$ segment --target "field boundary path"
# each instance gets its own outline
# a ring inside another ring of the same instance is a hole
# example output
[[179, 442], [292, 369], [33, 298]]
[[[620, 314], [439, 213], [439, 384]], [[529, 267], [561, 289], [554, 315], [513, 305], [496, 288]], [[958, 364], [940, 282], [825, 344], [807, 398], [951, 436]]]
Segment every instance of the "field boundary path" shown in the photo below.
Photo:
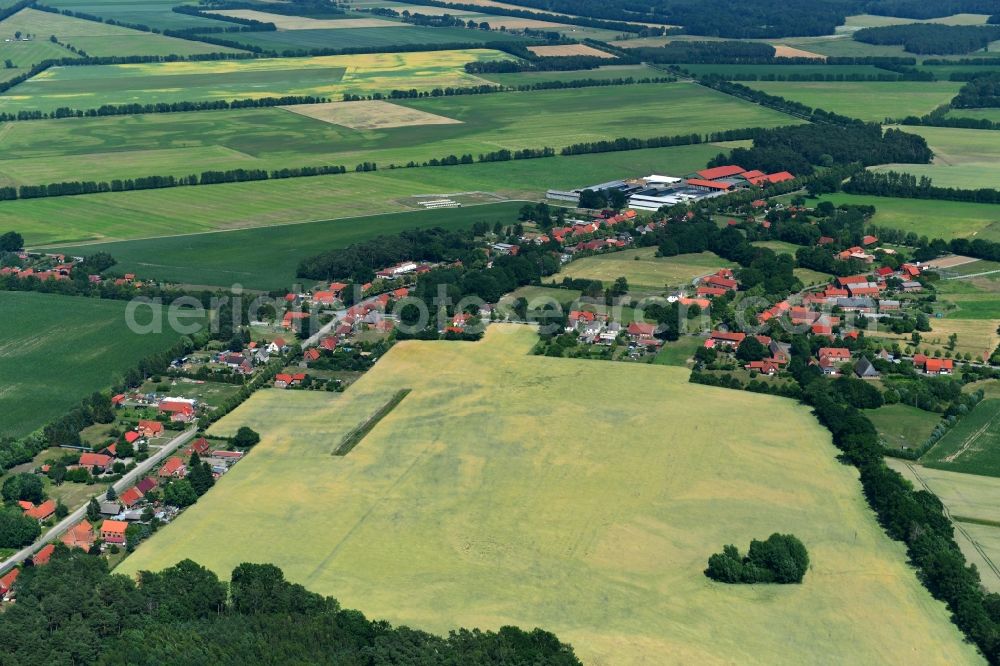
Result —
[[[968, 542], [977, 552], [982, 558], [984, 562], [999, 579], [1000, 577], [1000, 568], [994, 563], [986, 552], [981, 546], [963, 526], [960, 521], [953, 516], [947, 506], [942, 502], [943, 510], [944, 514], [951, 522], [955, 528]], [[907, 461], [902, 461], [904, 465], [908, 468], [914, 479], [919, 482], [922, 488], [936, 497], [937, 496], [918, 472], [915, 465]]]
[[[32, 544], [20, 550], [0, 564], [0, 574], [4, 573], [25, 560], [45, 545], [64, 533], [71, 527], [85, 517], [88, 501], [71, 513], [42, 535]], [[180, 434], [163, 446], [146, 460], [138, 464], [136, 468], [126, 474], [113, 486], [119, 494], [131, 485], [168, 455], [172, 454], [176, 449], [191, 441], [197, 432], [197, 427], [193, 427]]]

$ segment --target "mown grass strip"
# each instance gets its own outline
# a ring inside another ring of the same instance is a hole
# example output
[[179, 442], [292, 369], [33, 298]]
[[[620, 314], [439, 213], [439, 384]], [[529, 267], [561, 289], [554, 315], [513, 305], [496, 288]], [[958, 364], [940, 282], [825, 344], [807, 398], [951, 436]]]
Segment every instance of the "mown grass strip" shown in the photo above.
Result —
[[349, 432], [333, 452], [334, 456], [345, 456], [384, 418], [410, 393], [412, 389], [406, 388], [396, 392], [393, 397], [371, 416]]

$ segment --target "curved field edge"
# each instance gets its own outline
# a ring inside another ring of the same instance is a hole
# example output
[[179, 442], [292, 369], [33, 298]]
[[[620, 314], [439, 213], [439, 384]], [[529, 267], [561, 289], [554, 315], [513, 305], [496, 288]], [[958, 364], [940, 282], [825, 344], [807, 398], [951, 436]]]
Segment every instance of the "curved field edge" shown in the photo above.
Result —
[[[837, 464], [829, 436], [803, 406], [779, 398], [688, 384], [685, 369], [528, 356], [536, 337], [529, 327], [494, 325], [481, 343], [403, 342], [344, 394], [264, 390], [214, 427], [222, 435], [246, 424], [261, 432], [264, 440], [199, 503], [144, 545], [118, 568], [126, 573], [160, 568], [192, 556], [223, 575], [240, 561], [274, 561], [294, 580], [376, 617], [438, 631], [457, 626], [542, 626], [572, 643], [585, 663], [801, 663], [802, 657], [819, 662], [979, 663], [979, 658], [905, 563], [904, 549], [884, 536], [863, 499], [854, 469]], [[775, 531], [795, 533], [808, 545], [813, 564], [801, 586], [743, 587], [714, 584], [701, 575], [707, 556], [726, 543], [742, 543]], [[344, 434], [403, 386], [412, 387], [410, 395], [347, 458], [329, 455]]]

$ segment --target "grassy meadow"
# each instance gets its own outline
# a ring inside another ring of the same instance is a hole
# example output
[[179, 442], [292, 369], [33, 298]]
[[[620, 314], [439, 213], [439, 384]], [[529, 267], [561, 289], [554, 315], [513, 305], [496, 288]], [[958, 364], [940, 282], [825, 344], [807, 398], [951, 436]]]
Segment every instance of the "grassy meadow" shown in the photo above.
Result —
[[945, 309], [945, 317], [952, 319], [1000, 319], [1000, 264], [993, 262], [976, 261], [959, 267], [974, 273], [990, 271], [999, 271], [991, 274], [938, 281], [936, 287], [938, 294], [938, 303], [954, 304], [954, 309]]
[[517, 219], [520, 203], [512, 202], [441, 210], [427, 210], [233, 231], [187, 235], [69, 248], [67, 252], [87, 254], [102, 250], [112, 253], [118, 262], [114, 270], [133, 272], [141, 276], [187, 284], [228, 286], [238, 283], [248, 288], [266, 290], [287, 288], [296, 282], [296, 270], [301, 260], [325, 250], [343, 247], [382, 235], [396, 234], [407, 229], [437, 227], [452, 229], [468, 228], [478, 221], [509, 224]]
[[930, 177], [936, 186], [964, 189], [993, 188], [1000, 179], [1000, 131], [906, 126], [900, 128], [907, 132], [923, 136], [934, 153], [933, 164], [891, 164], [873, 168], [879, 171], [894, 171], [912, 174], [918, 177], [925, 176]]
[[68, 10], [98, 16], [105, 20], [112, 19], [125, 23], [137, 24], [159, 29], [177, 29], [227, 27], [232, 27], [233, 23], [191, 15], [173, 12], [172, 8], [180, 4], [198, 4], [193, 2], [173, 0], [143, 0], [139, 3], [132, 0], [46, 0], [46, 4], [61, 10]]
[[959, 82], [940, 81], [930, 82], [774, 82], [750, 81], [744, 85], [814, 107], [869, 121], [882, 121], [887, 118], [902, 118], [909, 115], [923, 115], [952, 99], [963, 84]]
[[[80, 298], [30, 292], [0, 292], [0, 388], [0, 437], [17, 437], [22, 436], [58, 417], [95, 391], [107, 389], [140, 359], [170, 346], [180, 337], [169, 330], [160, 334], [140, 335], [129, 332], [125, 318], [126, 302]], [[136, 316], [139, 323], [148, 321], [149, 310], [141, 308]]]
[[129, 239], [330, 219], [418, 209], [417, 196], [438, 197], [442, 194], [489, 192], [496, 195], [469, 195], [479, 201], [501, 198], [541, 198], [548, 187], [569, 188], [628, 175], [640, 176], [672, 169], [686, 173], [703, 167], [719, 150], [709, 144], [682, 147], [446, 167], [394, 170], [303, 178], [0, 202], [0, 228], [17, 228], [31, 246]]
[[424, 90], [441, 87], [481, 84], [481, 79], [465, 73], [462, 66], [469, 61], [508, 58], [507, 54], [485, 49], [449, 51], [287, 58], [222, 61], [171, 62], [52, 68], [1, 95], [0, 102], [9, 113], [24, 109], [49, 111], [62, 106], [89, 110], [107, 104], [150, 103], [247, 99], [301, 95], [341, 98], [344, 93], [367, 94], [413, 88]]
[[819, 200], [828, 200], [835, 204], [872, 205], [877, 209], [871, 224], [915, 232], [919, 236], [925, 235], [929, 238], [979, 237], [1000, 242], [1000, 205], [938, 200], [925, 200], [838, 193], [822, 196]]
[[[828, 435], [803, 407], [785, 399], [688, 384], [686, 369], [528, 356], [537, 336], [526, 326], [492, 326], [483, 343], [403, 342], [344, 394], [261, 391], [211, 430], [227, 435], [246, 424], [261, 432], [263, 441], [202, 500], [141, 547], [115, 571], [127, 574], [164, 567], [188, 556], [223, 574], [242, 561], [274, 561], [290, 579], [374, 616], [439, 632], [455, 626], [541, 626], [555, 632], [588, 664], [756, 662], [793, 664], [806, 655], [856, 663], [903, 661], [977, 663], [979, 659], [905, 563], [903, 548], [887, 539], [864, 502], [854, 470], [838, 463]], [[702, 575], [707, 556], [727, 543], [742, 543], [775, 531], [795, 533], [808, 545], [812, 564], [802, 586], [725, 586]], [[330, 455], [340, 438], [401, 388], [412, 388], [411, 394], [344, 458]], [[601, 395], [601, 400], [551, 400], [552, 394]], [[718, 419], [720, 404], [734, 424]]]
[[600, 280], [609, 286], [616, 278], [625, 276], [632, 290], [664, 291], [666, 285], [678, 287], [690, 284], [694, 278], [706, 275], [725, 267], [734, 269], [736, 265], [710, 252], [657, 258], [655, 246], [584, 257], [568, 263], [554, 278], [555, 282], [567, 277]]
[[[215, 169], [251, 168], [268, 169], [324, 164], [344, 164], [351, 167], [362, 161], [399, 165], [466, 153], [476, 155], [504, 148], [512, 150], [547, 146], [555, 148], [612, 137], [652, 137], [667, 134], [703, 133], [746, 126], [776, 126], [797, 122], [782, 114], [695, 85], [680, 83], [615, 87], [616, 97], [626, 110], [608, 115], [602, 105], [607, 91], [600, 88], [449, 97], [381, 103], [379, 108], [387, 117], [401, 111], [415, 111], [453, 121], [449, 125], [417, 122], [398, 127], [353, 127], [306, 116], [317, 105], [166, 114], [150, 114], [8, 123], [2, 126], [5, 149], [0, 157], [0, 185], [49, 183], [77, 179], [82, 172], [105, 180], [147, 174], [180, 176]], [[687, 172], [668, 163], [660, 167], [664, 172], [680, 175]], [[341, 105], [345, 113], [354, 103]]]
[[164, 55], [189, 55], [238, 51], [234, 49], [205, 43], [166, 36], [28, 8], [0, 22], [0, 36], [5, 37], [15, 31], [35, 35], [37, 40], [49, 41], [49, 37], [55, 35], [61, 42], [81, 50], [91, 56]]
[[885, 446], [891, 449], [915, 449], [924, 443], [930, 435], [936, 425], [942, 420], [941, 415], [929, 412], [910, 406], [897, 403], [865, 411], [865, 415], [870, 419], [875, 426]]

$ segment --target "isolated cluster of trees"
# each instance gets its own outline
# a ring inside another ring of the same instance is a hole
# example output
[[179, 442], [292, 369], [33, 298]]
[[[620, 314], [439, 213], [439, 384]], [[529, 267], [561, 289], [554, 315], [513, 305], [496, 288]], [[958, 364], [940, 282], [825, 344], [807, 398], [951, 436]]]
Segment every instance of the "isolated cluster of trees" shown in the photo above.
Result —
[[935, 23], [912, 23], [878, 27], [863, 28], [853, 33], [853, 40], [876, 45], [902, 45], [906, 51], [919, 54], [965, 54], [985, 48], [990, 42], [1000, 39], [1000, 26], [954, 26]]
[[747, 556], [741, 555], [735, 545], [726, 545], [721, 553], [716, 553], [709, 558], [705, 575], [714, 580], [725, 583], [776, 583], [785, 584], [801, 582], [809, 566], [809, 558], [807, 550], [800, 540], [793, 535], [774, 533], [764, 541], [751, 540]]
[[250, 654], [256, 663], [420, 664], [445, 663], [477, 665], [532, 664], [547, 666], [575, 666], [580, 664], [571, 647], [544, 630], [523, 631], [514, 627], [502, 627], [499, 632], [459, 629], [444, 637], [368, 619], [358, 611], [343, 609], [335, 599], [321, 596], [285, 580], [282, 570], [272, 565], [243, 563], [234, 569], [228, 585], [209, 570], [188, 559], [157, 573], [143, 571], [138, 582], [127, 576], [109, 573], [105, 559], [70, 550], [59, 544], [48, 565], [24, 568], [16, 584], [17, 601], [0, 616], [0, 634], [7, 662], [18, 664], [65, 663], [118, 663], [141, 664], [188, 663], [245, 664]]

